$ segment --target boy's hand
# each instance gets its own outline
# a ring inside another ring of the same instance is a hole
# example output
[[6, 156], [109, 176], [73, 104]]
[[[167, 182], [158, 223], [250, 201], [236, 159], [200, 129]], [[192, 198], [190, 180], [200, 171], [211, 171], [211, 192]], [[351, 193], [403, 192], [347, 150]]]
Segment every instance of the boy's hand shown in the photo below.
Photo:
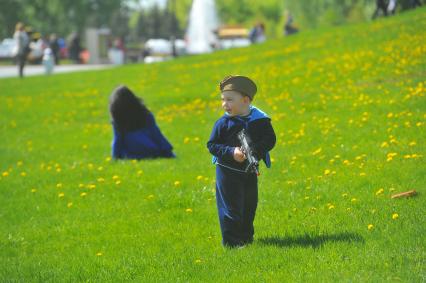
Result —
[[234, 151], [233, 156], [234, 160], [236, 160], [236, 161], [241, 163], [245, 161], [246, 160], [246, 156], [245, 155], [242, 151], [240, 147], [236, 147]]

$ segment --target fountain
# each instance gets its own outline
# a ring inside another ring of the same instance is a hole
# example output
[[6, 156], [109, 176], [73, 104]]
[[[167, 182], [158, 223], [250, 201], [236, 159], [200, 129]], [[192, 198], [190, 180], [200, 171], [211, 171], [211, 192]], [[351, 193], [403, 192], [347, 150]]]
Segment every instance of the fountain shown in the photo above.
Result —
[[187, 30], [186, 34], [187, 46], [187, 53], [192, 54], [196, 54], [207, 53], [213, 51], [213, 46], [217, 45], [217, 38], [215, 34], [215, 30], [219, 27], [219, 21], [216, 13], [216, 9], [214, 0], [193, 0], [191, 9], [189, 17], [189, 21]]

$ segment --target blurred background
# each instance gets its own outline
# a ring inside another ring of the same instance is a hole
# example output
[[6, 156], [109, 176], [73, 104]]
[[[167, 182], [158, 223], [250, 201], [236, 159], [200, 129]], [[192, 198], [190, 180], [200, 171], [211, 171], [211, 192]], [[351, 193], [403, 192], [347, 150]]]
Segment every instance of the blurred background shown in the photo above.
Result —
[[271, 0], [147, 0], [1, 0], [0, 19], [0, 61], [4, 64], [13, 64], [14, 39], [13, 35], [17, 22], [22, 22], [31, 41], [28, 61], [33, 64], [41, 63], [44, 49], [50, 46], [54, 54], [56, 64], [120, 64], [136, 62], [150, 63], [167, 60], [179, 56], [211, 52], [222, 49], [245, 46], [298, 33], [306, 30], [372, 20], [378, 17], [391, 15], [421, 5], [423, 1], [417, 0], [289, 0], [285, 1]]

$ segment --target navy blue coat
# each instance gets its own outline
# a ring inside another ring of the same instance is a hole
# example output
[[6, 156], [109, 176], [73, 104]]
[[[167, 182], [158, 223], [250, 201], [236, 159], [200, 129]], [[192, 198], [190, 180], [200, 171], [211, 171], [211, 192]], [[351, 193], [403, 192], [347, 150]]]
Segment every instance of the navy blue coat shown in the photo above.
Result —
[[237, 116], [230, 116], [226, 114], [219, 119], [215, 124], [209, 140], [207, 144], [209, 151], [213, 156], [213, 163], [220, 164], [238, 170], [244, 170], [247, 165], [247, 161], [241, 163], [234, 160], [233, 155], [235, 148], [240, 146], [240, 143], [236, 134], [244, 128], [247, 130], [248, 134], [252, 141], [256, 157], [260, 160], [263, 159], [267, 167], [271, 166], [269, 152], [274, 146], [276, 142], [276, 136], [271, 123], [271, 119], [263, 112], [254, 106], [251, 106], [249, 115], [245, 117]]
[[125, 133], [120, 133], [113, 124], [114, 138], [112, 144], [112, 156], [116, 159], [137, 159], [163, 157], [175, 157], [172, 151], [173, 147], [164, 136], [161, 132], [156, 123], [153, 115], [150, 112], [147, 118], [147, 123], [145, 127], [137, 130]]

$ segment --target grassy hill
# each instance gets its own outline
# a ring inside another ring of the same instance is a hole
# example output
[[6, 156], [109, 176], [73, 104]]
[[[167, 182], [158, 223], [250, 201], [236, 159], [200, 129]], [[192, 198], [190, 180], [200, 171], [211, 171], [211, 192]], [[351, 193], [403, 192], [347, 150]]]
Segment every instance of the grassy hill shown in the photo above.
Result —
[[[102, 71], [0, 80], [0, 281], [129, 281], [169, 282], [206, 281], [271, 282], [390, 281], [420, 282], [425, 280], [426, 189], [425, 144], [426, 100], [426, 12], [425, 8], [372, 23], [309, 32], [247, 48], [216, 52], [210, 55], [189, 57], [154, 65], [133, 65]], [[261, 167], [259, 203], [255, 225], [255, 242], [243, 250], [222, 249], [214, 193], [214, 168], [205, 145], [214, 122], [221, 114], [218, 83], [226, 74], [242, 74], [251, 76], [260, 88], [254, 104], [271, 115], [278, 140], [272, 153], [273, 163], [271, 170]], [[143, 98], [155, 115], [163, 132], [173, 144], [178, 158], [173, 160], [115, 161], [110, 160], [111, 129], [108, 111], [108, 95], [117, 84], [126, 84]], [[420, 195], [410, 199], [390, 199], [391, 194], [416, 188]]]

